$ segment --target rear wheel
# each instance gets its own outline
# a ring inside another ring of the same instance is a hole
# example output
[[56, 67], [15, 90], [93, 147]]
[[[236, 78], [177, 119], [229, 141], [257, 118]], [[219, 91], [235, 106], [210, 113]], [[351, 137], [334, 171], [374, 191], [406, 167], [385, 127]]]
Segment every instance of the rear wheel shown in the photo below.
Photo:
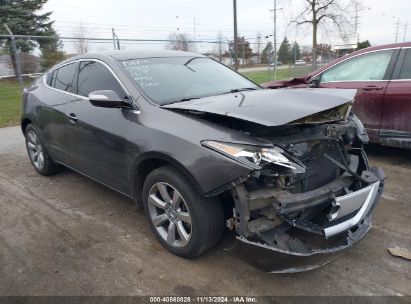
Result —
[[223, 233], [224, 225], [223, 211], [221, 204], [218, 200], [211, 198], [206, 198], [198, 194], [194, 187], [185, 177], [172, 167], [166, 166], [154, 170], [147, 177], [143, 189], [143, 200], [146, 215], [154, 232], [164, 247], [175, 254], [187, 258], [193, 258], [200, 255], [207, 250], [214, 246], [220, 240]]
[[25, 131], [26, 147], [32, 164], [37, 172], [45, 176], [53, 174], [62, 170], [62, 166], [53, 162], [50, 157], [43, 143], [42, 142], [37, 129], [33, 124], [29, 124], [26, 128]]

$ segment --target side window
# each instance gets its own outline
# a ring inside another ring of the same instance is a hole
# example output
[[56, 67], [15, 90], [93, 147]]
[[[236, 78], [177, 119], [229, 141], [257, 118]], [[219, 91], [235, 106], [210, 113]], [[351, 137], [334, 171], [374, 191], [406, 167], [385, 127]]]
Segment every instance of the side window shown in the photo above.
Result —
[[49, 85], [57, 89], [69, 92], [74, 93], [73, 82], [74, 75], [76, 66], [74, 62], [70, 64], [66, 65], [54, 71], [53, 72], [50, 81]]
[[399, 79], [411, 79], [411, 49], [407, 49], [407, 51], [405, 55], [403, 64], [399, 75]]
[[116, 92], [120, 97], [124, 97], [126, 95], [124, 91], [119, 83], [113, 75], [106, 67], [99, 63], [94, 61], [82, 61], [79, 66], [78, 85], [78, 94], [83, 96], [88, 97], [89, 93], [100, 90], [112, 90]]
[[385, 51], [379, 51], [358, 56], [347, 60], [324, 72], [321, 77], [321, 82], [342, 81], [362, 81], [383, 80], [392, 55], [395, 50], [389, 50]]

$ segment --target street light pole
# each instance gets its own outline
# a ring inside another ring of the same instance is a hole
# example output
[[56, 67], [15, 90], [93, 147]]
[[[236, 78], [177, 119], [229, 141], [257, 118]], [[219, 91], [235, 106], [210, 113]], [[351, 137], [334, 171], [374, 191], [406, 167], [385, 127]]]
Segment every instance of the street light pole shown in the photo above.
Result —
[[238, 44], [237, 35], [237, 11], [236, 0], [233, 0], [233, 6], [234, 24], [234, 66], [235, 70], [238, 70], [238, 65], [237, 48]]

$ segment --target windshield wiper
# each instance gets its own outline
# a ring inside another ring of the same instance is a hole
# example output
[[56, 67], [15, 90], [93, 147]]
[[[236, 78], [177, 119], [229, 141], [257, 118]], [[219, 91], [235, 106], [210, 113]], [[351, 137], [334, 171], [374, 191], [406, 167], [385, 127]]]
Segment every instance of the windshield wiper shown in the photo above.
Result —
[[197, 99], [201, 99], [198, 97], [191, 97], [189, 98], [184, 98], [176, 101], [172, 101], [167, 103], [161, 104], [164, 105], [168, 105], [178, 103], [192, 100]]
[[246, 87], [244, 88], [240, 88], [232, 89], [229, 91], [223, 93], [217, 94], [220, 95], [228, 94], [232, 93], [236, 93], [244, 91], [257, 90], [257, 88], [250, 87]]

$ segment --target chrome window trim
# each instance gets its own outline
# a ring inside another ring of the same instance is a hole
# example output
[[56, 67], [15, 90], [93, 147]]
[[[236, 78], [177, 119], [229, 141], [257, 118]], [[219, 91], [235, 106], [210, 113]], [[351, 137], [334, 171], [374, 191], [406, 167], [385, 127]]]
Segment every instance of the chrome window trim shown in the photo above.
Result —
[[[318, 73], [311, 77], [311, 79], [313, 79], [319, 75], [344, 62], [348, 60], [350, 60], [357, 57], [372, 53], [380, 52], [382, 51], [395, 50], [405, 48], [411, 48], [411, 47], [392, 47], [394, 48], [390, 48], [375, 50], [370, 51], [355, 55], [345, 59], [339, 62], [334, 64], [326, 69]], [[336, 81], [320, 82], [321, 83], [326, 83], [345, 82], [362, 82], [369, 81], [367, 82], [384, 81], [390, 81], [388, 80], [352, 80], [350, 81], [344, 80], [340, 81]]]
[[[51, 69], [44, 75], [43, 76], [43, 82], [47, 88], [73, 96], [85, 100], [89, 101], [89, 98], [84, 96], [65, 91], [58, 89], [49, 86], [46, 80], [46, 75], [53, 72], [58, 69], [70, 64], [73, 64], [77, 62], [88, 61], [92, 61], [97, 62], [101, 64], [106, 67], [118, 82], [123, 89], [127, 95], [130, 95], [129, 91], [127, 90], [125, 86], [111, 68], [108, 64], [101, 60], [93, 58], [82, 58], [80, 59], [76, 59], [57, 66]], [[138, 110], [133, 110], [133, 112], [138, 114], [141, 112]], [[133, 101], [139, 109], [137, 102]]]
[[350, 81], [344, 80], [340, 80], [342, 81], [333, 81], [323, 82], [320, 84], [333, 83], [342, 83], [346, 82], [344, 83], [351, 82], [390, 82], [390, 80], [348, 80]]

